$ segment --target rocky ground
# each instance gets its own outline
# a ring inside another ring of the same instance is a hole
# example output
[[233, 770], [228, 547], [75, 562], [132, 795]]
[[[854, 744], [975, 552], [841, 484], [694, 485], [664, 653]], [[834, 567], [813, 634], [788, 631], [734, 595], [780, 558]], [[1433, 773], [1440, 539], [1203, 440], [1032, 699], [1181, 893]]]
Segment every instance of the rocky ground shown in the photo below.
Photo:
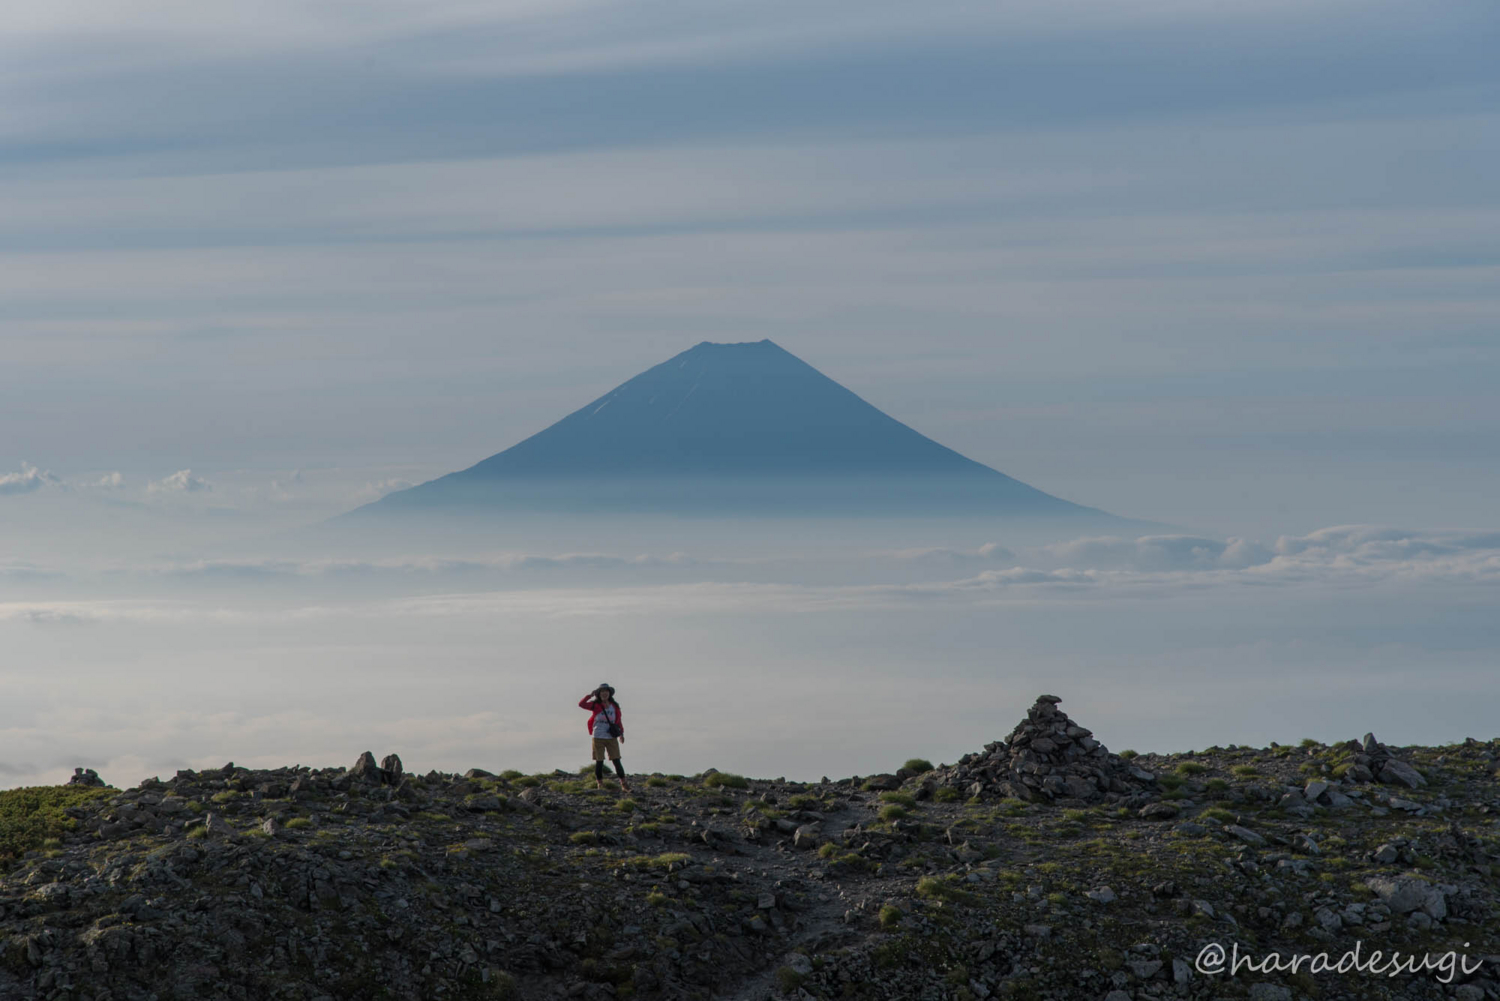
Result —
[[[1044, 696], [1010, 736], [948, 767], [913, 761], [891, 773], [805, 784], [721, 774], [633, 776], [629, 795], [570, 773], [403, 774], [398, 758], [363, 755], [352, 768], [206, 769], [115, 791], [82, 772], [68, 788], [0, 792], [0, 1000], [139, 1001], [196, 998], [265, 999], [698, 998], [1107, 999], [1190, 998], [1331, 999], [1500, 997], [1500, 787], [1500, 739], [1441, 747], [1387, 747], [1371, 737], [1345, 744], [1222, 748], [1172, 755], [1112, 753]], [[1369, 954], [1467, 957], [1471, 972], [1336, 973], [1200, 973], [1194, 961], [1213, 942], [1251, 957]]]

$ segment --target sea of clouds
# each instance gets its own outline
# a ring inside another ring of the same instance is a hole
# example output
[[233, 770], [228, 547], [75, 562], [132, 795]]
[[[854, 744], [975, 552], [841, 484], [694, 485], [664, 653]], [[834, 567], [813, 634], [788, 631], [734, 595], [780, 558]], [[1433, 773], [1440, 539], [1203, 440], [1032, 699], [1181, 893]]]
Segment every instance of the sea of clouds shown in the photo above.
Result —
[[882, 547], [877, 539], [824, 551], [793, 544], [744, 552], [702, 541], [659, 552], [499, 550], [465, 556], [187, 557], [100, 563], [84, 570], [35, 562], [0, 564], [0, 640], [8, 651], [7, 698], [0, 708], [0, 780], [6, 785], [58, 781], [79, 765], [98, 768], [114, 783], [232, 760], [258, 764], [343, 764], [365, 749], [400, 752], [416, 768], [577, 767], [586, 750], [573, 702], [601, 679], [617, 684], [635, 725], [626, 758], [632, 769], [690, 772], [709, 766], [764, 775], [864, 774], [917, 754], [946, 761], [1005, 734], [1037, 693], [1052, 690], [1111, 746], [1167, 750], [1218, 743], [1350, 738], [1374, 727], [1390, 743], [1485, 737], [1500, 635], [1494, 612], [1500, 579], [1500, 533], [1340, 526], [1264, 540], [1174, 534], [1085, 537], [1037, 544]]

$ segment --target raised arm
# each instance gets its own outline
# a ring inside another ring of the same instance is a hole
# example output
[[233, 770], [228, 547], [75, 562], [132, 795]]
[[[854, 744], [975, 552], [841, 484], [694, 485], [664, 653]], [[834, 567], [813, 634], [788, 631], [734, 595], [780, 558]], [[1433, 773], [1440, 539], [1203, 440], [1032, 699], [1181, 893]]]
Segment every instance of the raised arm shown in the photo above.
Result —
[[579, 703], [579, 707], [588, 711], [594, 711], [596, 703], [594, 693], [591, 692], [582, 699]]

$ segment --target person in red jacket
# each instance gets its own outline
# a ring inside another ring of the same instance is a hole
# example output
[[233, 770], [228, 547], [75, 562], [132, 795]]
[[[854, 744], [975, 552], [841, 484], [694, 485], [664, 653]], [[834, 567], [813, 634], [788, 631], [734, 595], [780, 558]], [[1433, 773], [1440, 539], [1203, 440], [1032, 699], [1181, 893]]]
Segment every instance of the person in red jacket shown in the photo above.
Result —
[[621, 707], [614, 699], [614, 688], [606, 683], [600, 685], [579, 702], [580, 707], [591, 712], [588, 722], [588, 729], [592, 738], [592, 753], [595, 764], [596, 788], [603, 788], [604, 762], [606, 755], [613, 765], [623, 791], [630, 792], [621, 761], [620, 745], [623, 741], [624, 735]]

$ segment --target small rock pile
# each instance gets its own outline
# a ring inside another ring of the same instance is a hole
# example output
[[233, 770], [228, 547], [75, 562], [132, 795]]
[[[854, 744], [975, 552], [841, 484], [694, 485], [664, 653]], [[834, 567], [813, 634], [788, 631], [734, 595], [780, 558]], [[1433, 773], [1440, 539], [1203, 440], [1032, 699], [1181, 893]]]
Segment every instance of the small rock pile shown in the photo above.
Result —
[[73, 776], [69, 780], [67, 784], [71, 786], [98, 787], [103, 787], [107, 785], [94, 769], [75, 767]]
[[1354, 753], [1353, 759], [1345, 776], [1346, 780], [1356, 782], [1376, 781], [1391, 785], [1401, 785], [1414, 789], [1426, 786], [1426, 780], [1411, 764], [1396, 757], [1388, 746], [1378, 741], [1372, 733], [1366, 733], [1361, 741], [1349, 740], [1345, 746]]
[[1011, 796], [1038, 802], [1066, 798], [1089, 802], [1104, 801], [1138, 804], [1156, 797], [1155, 776], [1112, 753], [1087, 728], [1077, 725], [1058, 706], [1061, 700], [1056, 696], [1043, 694], [1037, 700], [1006, 740], [987, 744], [982, 753], [966, 755], [940, 779], [971, 796]]

